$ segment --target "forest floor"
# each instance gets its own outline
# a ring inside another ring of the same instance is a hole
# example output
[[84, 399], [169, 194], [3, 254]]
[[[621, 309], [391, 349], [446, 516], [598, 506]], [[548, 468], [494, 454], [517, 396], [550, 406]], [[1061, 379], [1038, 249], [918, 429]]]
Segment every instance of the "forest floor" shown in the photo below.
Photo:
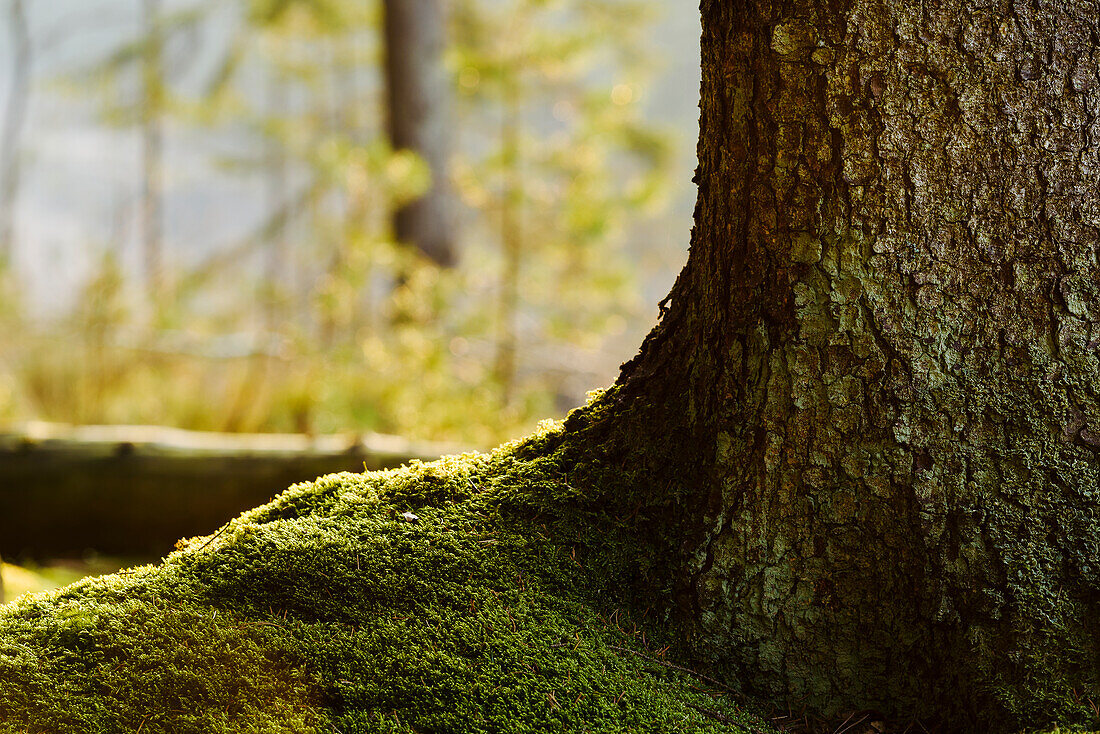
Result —
[[[336, 474], [293, 486], [271, 502], [241, 515], [210, 535], [182, 541], [164, 561], [78, 581], [65, 588], [26, 596], [0, 611], [0, 733], [141, 731], [147, 734], [278, 732], [528, 734], [547, 732], [775, 734], [779, 731], [848, 734], [938, 732], [914, 722], [891, 722], [861, 711], [827, 723], [746, 698], [734, 679], [699, 669], [674, 648], [682, 635], [656, 602], [669, 598], [666, 537], [657, 535], [666, 508], [630, 511], [610, 493], [639, 481], [630, 469], [578, 448], [558, 425], [546, 425], [536, 435], [486, 454], [471, 454], [362, 474]], [[59, 585], [85, 574], [118, 570], [59, 565], [35, 569], [4, 568], [11, 599], [24, 583]]]
[[668, 646], [675, 638], [647, 605], [631, 604], [627, 589], [641, 584], [661, 555], [640, 554], [632, 535], [637, 524], [608, 511], [604, 497], [587, 497], [563, 473], [560, 429], [551, 429], [490, 454], [468, 455], [367, 474], [337, 474], [292, 487], [272, 502], [240, 516], [212, 535], [184, 541], [162, 562], [76, 582], [62, 589], [29, 595], [0, 608], [0, 732], [79, 731], [91, 734], [139, 730], [147, 734], [266, 731], [410, 734], [427, 731], [473, 734], [561, 731], [621, 733], [646, 731], [774, 733], [768, 716], [721, 683], [674, 657]]

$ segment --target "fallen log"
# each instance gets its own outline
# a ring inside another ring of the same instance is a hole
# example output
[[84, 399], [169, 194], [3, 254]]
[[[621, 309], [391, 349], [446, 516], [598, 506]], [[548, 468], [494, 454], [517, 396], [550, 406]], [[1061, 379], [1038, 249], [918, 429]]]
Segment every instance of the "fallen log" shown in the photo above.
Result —
[[412, 441], [379, 434], [315, 437], [290, 434], [224, 434], [145, 426], [72, 426], [35, 422], [0, 431], [0, 556], [34, 558], [80, 554], [90, 551], [116, 555], [155, 556], [169, 552], [178, 538], [209, 533], [239, 512], [266, 501], [294, 483], [341, 471], [357, 472], [401, 466], [413, 459], [431, 460], [443, 454], [461, 451], [455, 446]]

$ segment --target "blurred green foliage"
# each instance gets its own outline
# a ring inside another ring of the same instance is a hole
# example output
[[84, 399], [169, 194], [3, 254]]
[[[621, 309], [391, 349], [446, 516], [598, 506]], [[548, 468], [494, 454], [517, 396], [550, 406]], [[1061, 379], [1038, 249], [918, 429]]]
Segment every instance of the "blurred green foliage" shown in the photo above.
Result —
[[[644, 45], [654, 3], [628, 0], [455, 0], [450, 6], [447, 66], [453, 77], [455, 152], [451, 183], [459, 201], [460, 265], [443, 270], [392, 238], [389, 218], [396, 207], [426, 191], [431, 173], [414, 154], [391, 150], [384, 133], [380, 3], [345, 0], [239, 0], [237, 27], [197, 90], [175, 83], [174, 39], [202, 34], [205, 15], [226, 4], [205, 2], [167, 12], [152, 26], [166, 51], [155, 93], [157, 123], [244, 141], [216, 153], [221, 169], [264, 180], [267, 216], [254, 232], [188, 267], [173, 267], [150, 303], [108, 246], [68, 317], [45, 324], [22, 312], [10, 276], [0, 298], [0, 420], [41, 419], [83, 423], [157, 423], [197, 429], [236, 431], [378, 431], [487, 446], [525, 430], [577, 397], [576, 377], [609, 334], [646, 320], [635, 271], [647, 221], [663, 203], [672, 155], [669, 137], [646, 123], [640, 111], [650, 60]], [[122, 112], [127, 67], [141, 60], [150, 38], [137, 38], [88, 70], [108, 121], [122, 126], [146, 123], [150, 116]]]

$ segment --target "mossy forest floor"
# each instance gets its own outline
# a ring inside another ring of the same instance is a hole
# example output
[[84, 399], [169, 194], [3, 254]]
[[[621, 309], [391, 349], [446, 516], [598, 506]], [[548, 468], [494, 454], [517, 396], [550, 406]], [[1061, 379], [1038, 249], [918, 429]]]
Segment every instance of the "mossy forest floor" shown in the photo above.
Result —
[[0, 609], [0, 732], [173, 732], [707, 732], [768, 732], [768, 725], [722, 685], [675, 665], [655, 612], [624, 606], [622, 590], [634, 586], [642, 562], [616, 540], [614, 519], [571, 518], [562, 508], [576, 505], [576, 491], [543, 450], [560, 429], [548, 427], [538, 436], [486, 455], [470, 455], [371, 474], [338, 474], [293, 487], [269, 504], [247, 512], [210, 536], [185, 541], [164, 562], [78, 582], [64, 589], [30, 595]]

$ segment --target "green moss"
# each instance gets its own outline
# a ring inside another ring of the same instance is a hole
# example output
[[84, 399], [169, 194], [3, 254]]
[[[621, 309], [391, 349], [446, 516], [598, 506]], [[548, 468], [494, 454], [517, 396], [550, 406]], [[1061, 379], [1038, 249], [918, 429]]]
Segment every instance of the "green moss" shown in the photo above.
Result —
[[625, 531], [639, 524], [600, 509], [602, 498], [589, 479], [600, 472], [598, 457], [589, 457], [583, 483], [573, 455], [567, 467], [561, 429], [547, 425], [538, 435], [486, 455], [471, 455], [365, 475], [339, 474], [290, 488], [272, 503], [245, 513], [213, 536], [189, 540], [163, 562], [27, 598], [0, 611], [0, 732], [163, 732], [260, 731], [331, 732], [764, 731], [767, 727], [713, 683], [670, 666], [657, 614], [642, 606], [646, 575], [654, 568], [643, 538]]
[[168, 592], [150, 568], [127, 577], [113, 576], [81, 582], [59, 593], [46, 593], [17, 605], [0, 616], [0, 677], [6, 683], [0, 691], [0, 729], [16, 732], [169, 731], [315, 731], [322, 720], [318, 688], [309, 673], [299, 665], [299, 652], [289, 639], [230, 610], [213, 608]]

